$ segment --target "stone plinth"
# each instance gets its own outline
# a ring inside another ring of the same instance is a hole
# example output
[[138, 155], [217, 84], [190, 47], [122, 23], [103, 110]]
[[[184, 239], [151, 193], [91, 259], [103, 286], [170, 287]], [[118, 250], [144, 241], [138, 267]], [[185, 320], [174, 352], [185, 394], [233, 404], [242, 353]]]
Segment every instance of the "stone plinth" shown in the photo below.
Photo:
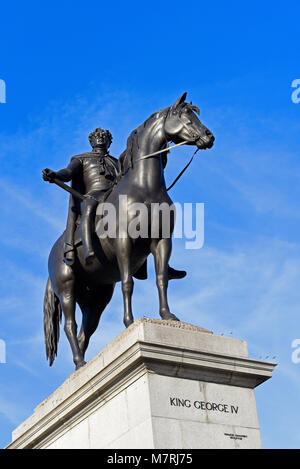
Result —
[[254, 392], [255, 387], [271, 377], [275, 364], [263, 361], [249, 359], [246, 341], [215, 335], [209, 331], [181, 322], [156, 320], [143, 318], [137, 321], [117, 337], [85, 366], [72, 374], [58, 389], [35, 409], [33, 414], [13, 432], [13, 441], [7, 448], [127, 448], [185, 449], [190, 448], [261, 448], [261, 441]]

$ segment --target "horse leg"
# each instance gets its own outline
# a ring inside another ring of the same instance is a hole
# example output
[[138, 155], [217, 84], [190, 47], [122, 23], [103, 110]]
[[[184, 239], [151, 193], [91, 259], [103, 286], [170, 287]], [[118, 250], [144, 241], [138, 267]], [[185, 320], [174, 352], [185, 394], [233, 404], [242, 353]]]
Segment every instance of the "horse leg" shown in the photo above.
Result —
[[78, 302], [80, 307], [83, 315], [82, 323], [80, 332], [78, 336], [78, 341], [80, 349], [84, 357], [86, 351], [89, 343], [90, 338], [97, 328], [99, 323], [100, 318], [103, 311], [111, 299], [113, 294], [114, 288], [114, 284], [112, 285], [104, 285], [100, 292], [84, 292], [84, 295], [79, 295]]
[[150, 247], [153, 255], [155, 263], [156, 279], [156, 284], [158, 289], [160, 310], [159, 313], [162, 319], [171, 320], [179, 320], [176, 316], [171, 313], [169, 307], [167, 298], [168, 278], [168, 266], [172, 248], [172, 242], [170, 238], [166, 238], [158, 240], [153, 239]]
[[126, 328], [134, 322], [132, 311], [132, 306], [131, 302], [134, 284], [131, 272], [130, 258], [131, 252], [131, 240], [127, 237], [125, 238], [118, 238], [116, 241], [116, 252], [120, 273], [122, 285], [123, 300], [124, 304], [124, 317], [123, 321]]
[[77, 326], [75, 318], [75, 314], [76, 304], [74, 292], [74, 282], [75, 281], [71, 280], [65, 283], [63, 290], [59, 296], [60, 303], [64, 314], [65, 320], [64, 330], [69, 341], [71, 348], [73, 356], [73, 360], [77, 370], [86, 363], [83, 358], [83, 355], [79, 347], [77, 336]]

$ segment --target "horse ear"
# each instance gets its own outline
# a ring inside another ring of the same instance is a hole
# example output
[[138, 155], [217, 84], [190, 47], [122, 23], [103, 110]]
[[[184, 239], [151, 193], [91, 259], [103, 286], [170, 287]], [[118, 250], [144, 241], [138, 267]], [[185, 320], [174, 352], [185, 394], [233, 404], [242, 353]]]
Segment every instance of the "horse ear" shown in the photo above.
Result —
[[187, 96], [187, 92], [185, 92], [181, 97], [177, 99], [173, 105], [173, 108], [176, 109], [178, 105], [179, 105], [185, 102], [186, 96]]

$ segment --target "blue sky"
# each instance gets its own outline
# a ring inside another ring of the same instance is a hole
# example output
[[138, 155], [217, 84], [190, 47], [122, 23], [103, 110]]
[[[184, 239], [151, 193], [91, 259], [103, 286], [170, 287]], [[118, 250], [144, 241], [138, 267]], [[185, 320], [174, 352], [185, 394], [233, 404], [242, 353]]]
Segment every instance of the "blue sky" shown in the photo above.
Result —
[[[199, 252], [184, 250], [183, 241], [175, 240], [171, 265], [188, 270], [188, 278], [170, 285], [170, 303], [172, 310], [181, 320], [247, 341], [251, 358], [275, 357], [279, 364], [270, 380], [255, 390], [264, 448], [300, 448], [299, 416], [300, 364], [293, 364], [291, 342], [300, 336], [300, 209], [300, 168], [299, 159], [300, 105], [291, 101], [291, 82], [299, 77], [299, 2], [292, 1], [285, 5], [267, 2], [168, 1], [143, 4], [139, 2], [55, 1], [41, 3], [30, 1], [1, 4], [0, 20], [0, 78], [7, 83], [7, 103], [0, 105], [0, 187], [2, 198], [0, 237], [0, 338], [6, 341], [8, 363], [0, 365], [0, 447], [9, 443], [13, 429], [33, 412], [34, 407], [60, 385], [74, 368], [70, 350], [63, 333], [59, 347], [59, 355], [51, 370], [45, 361], [42, 324], [42, 305], [47, 273], [47, 257], [52, 244], [64, 228], [67, 211], [67, 194], [41, 180], [41, 168], [58, 169], [65, 166], [73, 155], [89, 149], [87, 134], [97, 126], [111, 129], [114, 139], [110, 152], [117, 157], [125, 147], [127, 135], [153, 112], [169, 105], [186, 90], [190, 99], [201, 108], [201, 119], [214, 133], [216, 140], [213, 150], [198, 153], [192, 167], [172, 191], [173, 201], [205, 203], [205, 245]], [[89, 359], [123, 329], [121, 296], [119, 285], [112, 301], [104, 313], [98, 330], [93, 337], [88, 354]], [[149, 282], [136, 282], [134, 297], [135, 319], [142, 316], [159, 317], [152, 266]], [[170, 182], [190, 157], [191, 148], [175, 149], [169, 160], [165, 177]]]

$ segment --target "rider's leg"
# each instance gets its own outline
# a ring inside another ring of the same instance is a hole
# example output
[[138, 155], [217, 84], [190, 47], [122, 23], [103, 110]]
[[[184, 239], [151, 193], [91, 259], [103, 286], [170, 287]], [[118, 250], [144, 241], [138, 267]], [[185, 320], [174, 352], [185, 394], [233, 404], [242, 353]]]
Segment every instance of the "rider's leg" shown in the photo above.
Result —
[[76, 219], [78, 214], [76, 210], [75, 202], [72, 195], [70, 196], [69, 205], [68, 216], [66, 229], [64, 237], [64, 261], [66, 264], [71, 266], [74, 262], [75, 258], [74, 245], [74, 236]]
[[96, 212], [97, 206], [97, 201], [90, 199], [86, 199], [83, 205], [82, 215], [80, 225], [81, 229], [82, 241], [84, 250], [84, 254], [85, 262], [88, 263], [92, 261], [95, 256], [94, 250], [93, 249], [92, 236], [94, 225], [94, 220]]

